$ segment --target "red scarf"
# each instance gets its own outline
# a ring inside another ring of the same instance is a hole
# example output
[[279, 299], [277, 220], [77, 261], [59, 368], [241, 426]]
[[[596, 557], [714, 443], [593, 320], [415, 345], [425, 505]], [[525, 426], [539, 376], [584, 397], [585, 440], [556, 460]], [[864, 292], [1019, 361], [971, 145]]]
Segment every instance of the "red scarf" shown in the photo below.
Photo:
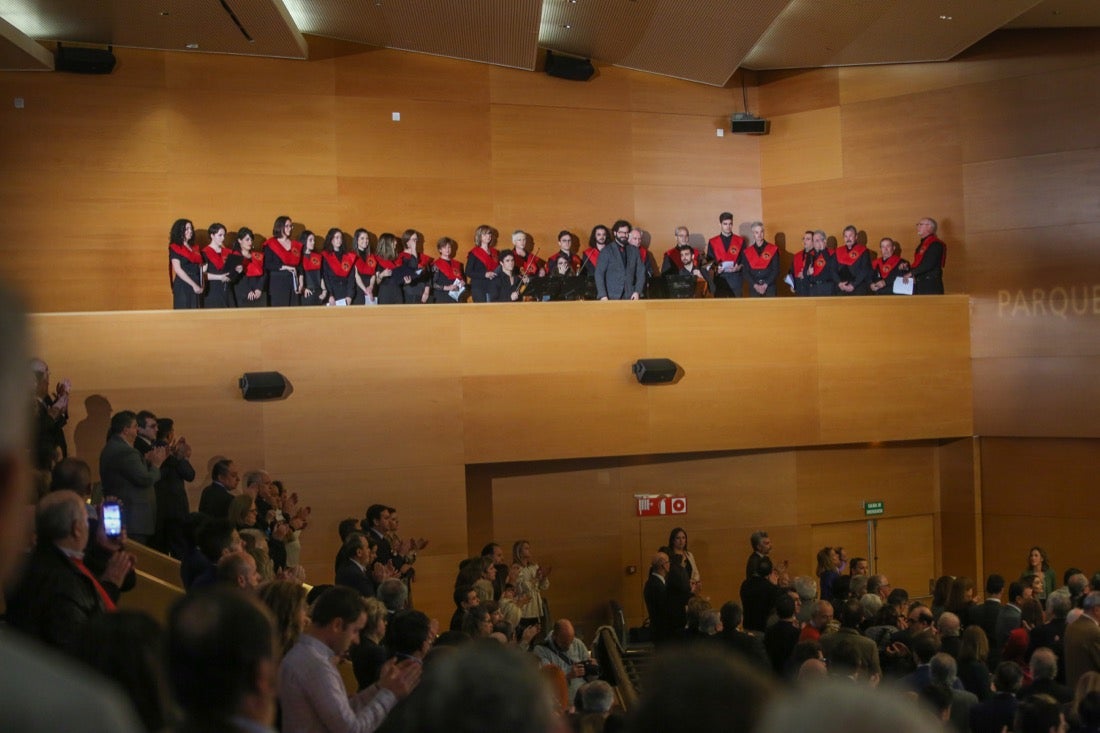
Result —
[[745, 239], [737, 235], [732, 235], [730, 245], [728, 249], [725, 245], [721, 235], [712, 238], [709, 242], [715, 254], [715, 257], [718, 262], [727, 261], [736, 261], [738, 258], [745, 244]]
[[226, 260], [230, 252], [224, 249], [220, 253], [211, 245], [209, 245], [202, 250], [203, 255], [205, 255], [208, 261], [218, 270], [223, 270], [225, 267]]
[[585, 258], [587, 259], [592, 266], [596, 266], [600, 255], [600, 251], [598, 247], [589, 247], [584, 253]]
[[[245, 273], [246, 277], [258, 277], [262, 276], [264, 272], [263, 265], [263, 255], [261, 252], [253, 251], [248, 258]], [[244, 253], [237, 253], [243, 258], [245, 258]]]
[[934, 235], [930, 235], [923, 239], [915, 251], [911, 267], [915, 268], [919, 266], [922, 260], [924, 255], [932, 242], [940, 242], [943, 254], [940, 265], [941, 269], [945, 266], [947, 250], [946, 245]]
[[311, 252], [303, 257], [302, 262], [302, 269], [305, 271], [317, 271], [321, 269], [322, 259], [321, 255], [315, 252]]
[[202, 254], [193, 248], [173, 243], [170, 246], [170, 250], [172, 251], [194, 264], [202, 264]]
[[889, 275], [901, 261], [900, 255], [895, 254], [888, 259], [876, 258], [872, 264], [873, 269], [877, 272], [880, 278], [885, 280]]
[[838, 247], [836, 251], [835, 256], [839, 264], [847, 266], [851, 266], [867, 251], [866, 247], [857, 243], [850, 248], [844, 246]]
[[758, 250], [756, 246], [750, 245], [744, 249], [744, 254], [751, 270], [762, 270], [767, 268], [771, 261], [776, 255], [778, 251], [777, 245], [765, 242], [763, 247]]
[[291, 245], [289, 250], [285, 249], [279, 241], [275, 238], [269, 238], [265, 243], [265, 249], [270, 249], [280, 260], [284, 265], [292, 267], [299, 267], [301, 260], [302, 247], [301, 243], [292, 240]]
[[792, 267], [797, 276], [801, 277], [805, 273], [806, 258], [807, 252], [805, 249], [794, 254], [793, 258]]
[[338, 258], [335, 252], [324, 252], [323, 257], [333, 272], [339, 274], [348, 275], [355, 264], [357, 257], [353, 252], [345, 253]]
[[487, 272], [491, 272], [496, 270], [499, 264], [499, 253], [494, 248], [487, 252], [481, 247], [475, 247], [469, 252], [470, 256], [476, 257], [484, 266]]
[[402, 262], [400, 257], [395, 261], [385, 259], [379, 256], [374, 257], [377, 266], [384, 270], [394, 270], [398, 268]]
[[434, 261], [434, 267], [450, 281], [459, 280], [463, 279], [463, 271], [461, 263], [453, 259], [447, 260], [440, 258]]
[[827, 250], [823, 250], [819, 252], [815, 252], [815, 256], [812, 262], [812, 269], [810, 270], [810, 274], [815, 277], [821, 274], [821, 273], [825, 268], [827, 264]]

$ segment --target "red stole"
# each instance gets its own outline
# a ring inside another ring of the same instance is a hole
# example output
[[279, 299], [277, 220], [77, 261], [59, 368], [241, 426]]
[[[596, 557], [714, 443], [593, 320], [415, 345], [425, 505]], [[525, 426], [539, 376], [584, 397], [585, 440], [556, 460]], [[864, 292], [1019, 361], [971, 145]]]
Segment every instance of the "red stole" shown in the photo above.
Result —
[[758, 250], [753, 244], [744, 248], [744, 256], [751, 270], [763, 270], [767, 268], [772, 260], [777, 255], [778, 249], [775, 244], [765, 242], [763, 247]]
[[821, 274], [827, 264], [828, 253], [826, 249], [819, 252], [815, 250], [814, 254], [814, 258], [811, 264], [810, 274], [815, 277]]
[[922, 260], [924, 255], [932, 242], [939, 242], [941, 246], [943, 254], [941, 258], [940, 268], [943, 268], [946, 263], [946, 254], [947, 250], [946, 245], [934, 235], [930, 235], [923, 239], [915, 251], [911, 267], [915, 268], [919, 266]]
[[476, 257], [482, 264], [487, 272], [491, 272], [496, 270], [499, 264], [499, 254], [495, 249], [491, 249], [488, 253], [481, 246], [473, 248], [470, 252], [470, 256]]
[[541, 261], [532, 253], [522, 257], [513, 250], [513, 255], [516, 261], [517, 269], [520, 274], [531, 276], [536, 275], [541, 266]]
[[224, 249], [220, 253], [209, 245], [202, 250], [202, 253], [206, 258], [216, 269], [220, 271], [225, 269], [226, 260], [230, 252]]
[[311, 252], [303, 257], [302, 262], [302, 269], [305, 271], [317, 271], [321, 269], [322, 259], [321, 255], [315, 252]]
[[384, 270], [396, 270], [401, 264], [402, 260], [400, 255], [396, 261], [393, 261], [385, 259], [376, 255], [374, 258], [376, 266]]
[[352, 252], [345, 253], [338, 258], [335, 252], [324, 252], [323, 257], [333, 272], [337, 274], [348, 275], [355, 263], [357, 256]]
[[194, 264], [202, 264], [202, 253], [190, 247], [173, 243], [170, 246], [170, 251], [174, 252], [190, 262]]
[[729, 249], [727, 249], [720, 234], [719, 236], [712, 237], [709, 241], [718, 262], [727, 261], [736, 261], [745, 245], [745, 239], [737, 235], [732, 235]]
[[365, 275], [370, 276], [374, 275], [377, 269], [378, 262], [374, 254], [369, 254], [365, 257], [361, 256], [356, 252], [355, 267], [360, 275]]
[[793, 255], [792, 269], [796, 274], [797, 277], [801, 277], [804, 275], [806, 262], [806, 250], [801, 250]]
[[463, 279], [462, 264], [454, 259], [446, 260], [439, 258], [434, 261], [435, 268], [445, 277], [452, 282], [457, 279]]
[[857, 243], [850, 249], [845, 246], [838, 247], [835, 254], [838, 264], [846, 266], [851, 266], [867, 251], [866, 247]]
[[265, 243], [265, 249], [270, 249], [280, 260], [284, 265], [292, 267], [298, 267], [301, 261], [302, 246], [300, 242], [292, 240], [290, 250], [286, 250], [276, 238], [269, 238]]
[[872, 264], [873, 268], [880, 278], [885, 280], [901, 261], [900, 255], [894, 255], [885, 261], [881, 258], [876, 258]]
[[600, 255], [600, 251], [598, 247], [591, 247], [584, 251], [584, 256], [593, 267], [598, 266], [598, 260]]
[[263, 263], [263, 254], [254, 250], [247, 261], [245, 275], [249, 277], [259, 277], [264, 274]]

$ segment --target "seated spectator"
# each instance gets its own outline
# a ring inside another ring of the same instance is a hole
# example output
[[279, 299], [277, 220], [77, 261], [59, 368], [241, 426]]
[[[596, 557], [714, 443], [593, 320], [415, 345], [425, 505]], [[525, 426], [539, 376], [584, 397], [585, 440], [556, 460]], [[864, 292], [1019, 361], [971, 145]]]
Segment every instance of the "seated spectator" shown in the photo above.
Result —
[[206, 519], [196, 530], [196, 545], [180, 564], [181, 579], [185, 589], [198, 588], [213, 584], [216, 579], [216, 563], [225, 555], [242, 551], [242, 544], [239, 534], [228, 519]]
[[75, 656], [120, 686], [127, 694], [147, 731], [163, 731], [169, 722], [170, 701], [161, 666], [163, 637], [160, 625], [149, 615], [140, 611], [121, 610], [114, 613], [104, 614], [89, 621], [76, 641], [74, 651]]
[[1036, 695], [1048, 695], [1061, 704], [1066, 704], [1070, 702], [1073, 696], [1069, 688], [1055, 681], [1058, 667], [1058, 659], [1053, 651], [1044, 647], [1039, 647], [1031, 656], [1029, 665], [1032, 681], [1021, 688], [1018, 696], [1021, 700]]
[[289, 731], [342, 730], [375, 731], [397, 702], [408, 695], [419, 681], [421, 670], [419, 662], [408, 660], [384, 666], [379, 681], [349, 699], [335, 661], [344, 656], [357, 641], [368, 616], [363, 597], [353, 589], [336, 585], [322, 593], [313, 606], [309, 625], [279, 666], [278, 687], [283, 719], [283, 729]]
[[642, 685], [643, 692], [637, 705], [629, 714], [627, 730], [633, 733], [667, 733], [671, 731], [723, 731], [729, 733], [747, 733], [756, 730], [772, 698], [774, 688], [768, 679], [748, 666], [714, 649], [705, 647], [688, 650], [676, 650], [656, 659], [647, 669]]
[[260, 583], [260, 576], [257, 570], [255, 559], [249, 554], [243, 551], [226, 554], [220, 558], [216, 566], [216, 577], [218, 582], [250, 592], [256, 591]]
[[993, 695], [971, 708], [970, 728], [973, 733], [1000, 733], [1006, 728], [1011, 729], [1018, 704], [1016, 693], [1021, 686], [1022, 672], [1016, 664], [1009, 662], [1003, 662], [998, 665], [993, 677]]
[[359, 643], [352, 647], [350, 655], [356, 680], [360, 691], [377, 682], [382, 668], [391, 654], [384, 642], [386, 637], [389, 614], [386, 607], [379, 599], [368, 598], [364, 600], [367, 616], [366, 623], [360, 634]]
[[264, 584], [259, 589], [258, 594], [260, 599], [272, 614], [279, 643], [279, 653], [280, 657], [289, 652], [308, 622], [307, 591], [302, 584], [284, 580], [276, 580]]
[[83, 632], [83, 626], [105, 612], [114, 610], [121, 586], [134, 563], [133, 556], [121, 550], [113, 555], [102, 578], [97, 577], [84, 564], [84, 551], [88, 544], [89, 528], [85, 503], [75, 492], [64, 490], [48, 494], [38, 502], [35, 514], [36, 545], [30, 555], [19, 583], [8, 598], [7, 619], [11, 626], [57, 648], [70, 650]]
[[569, 701], [572, 698], [589, 677], [595, 678], [598, 674], [598, 670], [591, 658], [590, 652], [580, 639], [576, 638], [574, 627], [568, 619], [560, 619], [554, 623], [552, 634], [543, 642], [535, 645], [534, 652], [541, 664], [558, 667], [565, 675], [569, 688]]
[[278, 659], [275, 631], [270, 614], [254, 597], [231, 588], [218, 587], [185, 596], [175, 603], [169, 611], [167, 626], [166, 664], [170, 683], [184, 718], [180, 731], [213, 731], [244, 730], [247, 720], [251, 730], [268, 730], [275, 721], [276, 697], [272, 680]]
[[274, 566], [269, 554], [267, 539], [261, 530], [254, 529], [244, 529], [239, 532], [242, 542], [243, 550], [253, 557], [262, 582], [269, 582], [275, 579]]

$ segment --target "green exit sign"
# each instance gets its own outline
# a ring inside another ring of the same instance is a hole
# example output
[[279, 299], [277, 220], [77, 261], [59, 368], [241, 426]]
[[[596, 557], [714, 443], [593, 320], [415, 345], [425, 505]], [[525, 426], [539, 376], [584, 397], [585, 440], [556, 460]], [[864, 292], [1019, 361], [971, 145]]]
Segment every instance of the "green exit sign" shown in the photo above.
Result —
[[873, 502], [864, 502], [864, 506], [865, 516], [872, 516], [884, 514], [884, 501], [875, 501]]

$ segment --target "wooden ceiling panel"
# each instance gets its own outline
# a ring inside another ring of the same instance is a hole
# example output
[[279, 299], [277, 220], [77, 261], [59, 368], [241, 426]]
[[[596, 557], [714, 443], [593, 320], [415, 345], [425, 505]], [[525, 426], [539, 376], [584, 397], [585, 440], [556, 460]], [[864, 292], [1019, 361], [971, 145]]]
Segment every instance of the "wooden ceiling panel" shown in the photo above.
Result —
[[373, 45], [531, 70], [535, 68], [539, 20], [543, 0], [465, 0], [461, 3], [447, 0], [286, 0], [287, 6], [303, 32]]

